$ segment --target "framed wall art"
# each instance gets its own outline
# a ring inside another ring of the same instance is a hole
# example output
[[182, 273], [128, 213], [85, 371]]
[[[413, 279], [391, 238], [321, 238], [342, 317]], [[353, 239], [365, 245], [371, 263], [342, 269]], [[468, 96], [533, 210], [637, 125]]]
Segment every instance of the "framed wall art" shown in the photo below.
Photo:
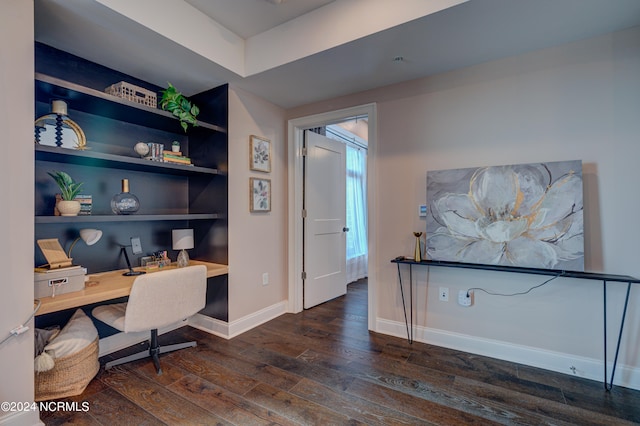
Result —
[[266, 172], [271, 172], [271, 144], [270, 140], [258, 136], [252, 135], [250, 137], [250, 169], [255, 171]]
[[565, 161], [433, 171], [427, 172], [427, 257], [431, 260], [580, 271], [584, 271], [584, 239], [582, 161]]
[[267, 212], [271, 211], [271, 179], [254, 178], [250, 178], [250, 212]]

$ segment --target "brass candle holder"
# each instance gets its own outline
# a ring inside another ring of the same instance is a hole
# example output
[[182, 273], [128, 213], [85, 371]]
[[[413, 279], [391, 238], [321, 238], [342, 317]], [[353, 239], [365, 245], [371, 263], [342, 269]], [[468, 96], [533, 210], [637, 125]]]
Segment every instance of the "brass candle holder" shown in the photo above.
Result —
[[416, 262], [420, 262], [422, 260], [421, 251], [420, 237], [422, 234], [422, 232], [415, 232], [413, 233], [416, 238], [415, 248], [414, 253], [414, 259]]

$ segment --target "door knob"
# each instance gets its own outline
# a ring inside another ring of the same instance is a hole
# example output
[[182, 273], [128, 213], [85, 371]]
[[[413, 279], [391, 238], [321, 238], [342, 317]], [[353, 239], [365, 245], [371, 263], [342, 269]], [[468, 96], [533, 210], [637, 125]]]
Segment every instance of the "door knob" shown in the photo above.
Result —
[[347, 227], [343, 227], [343, 232], [348, 232], [349, 230], [349, 228]]

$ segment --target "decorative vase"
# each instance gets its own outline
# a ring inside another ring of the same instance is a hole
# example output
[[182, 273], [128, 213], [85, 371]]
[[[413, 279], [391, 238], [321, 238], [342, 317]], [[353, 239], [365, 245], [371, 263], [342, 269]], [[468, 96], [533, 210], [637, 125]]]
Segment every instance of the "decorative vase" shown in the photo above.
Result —
[[138, 198], [133, 194], [129, 192], [129, 184], [128, 179], [122, 179], [122, 192], [118, 194], [114, 195], [111, 201], [111, 205], [112, 211], [116, 214], [123, 215], [132, 214], [138, 211], [140, 204]]
[[420, 237], [422, 234], [422, 232], [414, 232], [414, 236], [416, 237], [416, 240], [414, 252], [414, 259], [416, 262], [420, 262], [422, 260], [421, 253]]
[[75, 200], [60, 200], [57, 204], [57, 208], [61, 216], [77, 216], [81, 208], [80, 202]]

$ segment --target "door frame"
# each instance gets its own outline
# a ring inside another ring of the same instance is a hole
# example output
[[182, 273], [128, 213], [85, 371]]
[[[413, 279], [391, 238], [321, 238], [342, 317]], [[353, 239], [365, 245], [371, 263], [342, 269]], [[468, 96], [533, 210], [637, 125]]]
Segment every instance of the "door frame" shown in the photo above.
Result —
[[303, 282], [302, 278], [303, 264], [303, 222], [302, 217], [303, 195], [303, 159], [302, 150], [304, 139], [304, 130], [335, 123], [346, 118], [364, 115], [368, 115], [367, 185], [368, 249], [368, 330], [375, 331], [377, 312], [377, 272], [375, 267], [377, 257], [375, 229], [376, 219], [375, 177], [377, 136], [377, 106], [374, 102], [364, 105], [288, 120], [288, 162], [289, 166], [288, 185], [288, 312], [297, 313], [303, 311]]

